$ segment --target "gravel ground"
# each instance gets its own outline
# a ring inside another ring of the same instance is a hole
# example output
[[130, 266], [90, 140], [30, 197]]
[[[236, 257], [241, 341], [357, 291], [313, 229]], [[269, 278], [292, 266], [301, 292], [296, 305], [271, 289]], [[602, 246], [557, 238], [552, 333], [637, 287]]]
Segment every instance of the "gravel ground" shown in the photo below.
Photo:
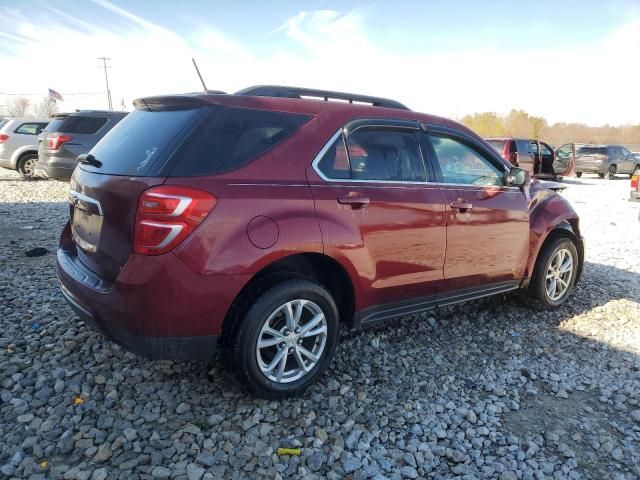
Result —
[[[383, 328], [344, 337], [329, 371], [301, 397], [279, 402], [250, 398], [218, 364], [208, 369], [196, 364], [146, 361], [118, 348], [78, 321], [57, 291], [54, 269], [56, 238], [67, 217], [66, 184], [58, 182], [20, 182], [14, 173], [3, 172], [0, 181], [0, 477], [86, 479], [138, 478], [179, 479], [244, 478], [501, 478], [640, 478], [640, 225], [637, 208], [627, 202], [629, 180], [571, 179], [566, 193], [582, 217], [582, 228], [589, 244], [585, 276], [568, 304], [554, 313], [537, 313], [519, 306], [512, 297], [502, 297], [396, 320]], [[278, 447], [301, 448], [301, 456], [277, 456]], [[23, 252], [38, 246], [49, 250], [43, 257], [27, 258]]]

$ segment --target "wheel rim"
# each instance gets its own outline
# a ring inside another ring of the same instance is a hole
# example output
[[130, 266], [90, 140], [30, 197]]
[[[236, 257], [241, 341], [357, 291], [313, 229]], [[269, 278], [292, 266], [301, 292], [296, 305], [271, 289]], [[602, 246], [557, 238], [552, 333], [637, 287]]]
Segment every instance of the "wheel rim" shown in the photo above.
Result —
[[36, 160], [34, 158], [30, 158], [25, 161], [22, 168], [24, 174], [29, 176], [33, 175], [33, 174], [35, 167]]
[[263, 375], [271, 381], [278, 383], [289, 383], [297, 380], [308, 374], [317, 364], [321, 358], [325, 348], [327, 337], [327, 320], [321, 308], [312, 301], [301, 299], [297, 299], [285, 303], [279, 307], [268, 317], [259, 333], [256, 347], [256, 354], [258, 365]]
[[616, 175], [617, 170], [615, 166], [611, 166], [609, 169], [609, 177], [612, 178]]
[[570, 251], [566, 249], [560, 249], [555, 253], [550, 262], [546, 274], [545, 285], [548, 298], [552, 301], [556, 301], [563, 297], [568, 291], [573, 273], [573, 258]]

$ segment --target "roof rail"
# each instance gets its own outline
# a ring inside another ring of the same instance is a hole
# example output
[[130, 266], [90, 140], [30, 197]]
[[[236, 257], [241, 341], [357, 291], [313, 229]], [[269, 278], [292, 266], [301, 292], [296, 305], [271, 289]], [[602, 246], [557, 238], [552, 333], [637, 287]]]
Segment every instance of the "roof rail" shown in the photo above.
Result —
[[295, 98], [314, 98], [326, 101], [332, 99], [348, 101], [348, 103], [363, 103], [381, 107], [409, 110], [409, 108], [397, 101], [378, 97], [323, 90], [284, 86], [266, 85], [259, 85], [246, 88], [237, 92], [236, 95], [261, 96]]

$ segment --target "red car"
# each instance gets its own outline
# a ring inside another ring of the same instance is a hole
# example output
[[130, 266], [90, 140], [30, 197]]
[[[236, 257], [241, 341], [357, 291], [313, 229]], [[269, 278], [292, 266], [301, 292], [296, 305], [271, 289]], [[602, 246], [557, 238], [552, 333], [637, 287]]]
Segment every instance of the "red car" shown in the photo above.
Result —
[[70, 220], [62, 234], [57, 254], [59, 279], [63, 295], [84, 320], [121, 345], [146, 357], [209, 361], [218, 347], [252, 392], [276, 399], [302, 390], [325, 370], [335, 349], [340, 326], [356, 329], [387, 319], [485, 296], [519, 290], [527, 303], [538, 308], [557, 308], [565, 302], [582, 271], [584, 252], [578, 217], [567, 200], [502, 159], [485, 141], [459, 123], [411, 111], [393, 100], [315, 90], [265, 86], [250, 88], [235, 94], [192, 94], [137, 99], [134, 110], [85, 155], [81, 155], [70, 184]]
[[525, 169], [535, 178], [551, 180], [560, 180], [564, 177], [572, 175], [575, 167], [576, 159], [575, 144], [564, 144], [554, 150], [549, 144], [534, 139], [503, 137], [492, 137], [485, 140], [506, 160], [515, 166]]

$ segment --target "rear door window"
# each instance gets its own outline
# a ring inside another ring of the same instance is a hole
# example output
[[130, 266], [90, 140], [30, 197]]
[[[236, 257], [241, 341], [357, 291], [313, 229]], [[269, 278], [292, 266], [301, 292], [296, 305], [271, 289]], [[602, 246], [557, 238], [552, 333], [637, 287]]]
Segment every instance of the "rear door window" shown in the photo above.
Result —
[[107, 118], [101, 117], [79, 116], [69, 116], [60, 128], [59, 132], [73, 134], [94, 134], [107, 122]]
[[178, 151], [175, 166], [171, 172], [171, 176], [192, 176], [216, 174], [239, 168], [263, 154], [288, 137], [304, 124], [310, 120], [311, 116], [277, 111], [235, 108], [207, 107], [206, 116], [190, 134]]
[[38, 135], [44, 130], [48, 123], [34, 122], [35, 123], [24, 123], [19, 126], [13, 133], [32, 135]]
[[577, 155], [606, 155], [607, 153], [607, 148], [605, 147], [580, 147], [577, 152]]
[[350, 134], [347, 140], [347, 146], [351, 168], [352, 179], [365, 180], [401, 182], [426, 182], [426, 173], [416, 134], [411, 130], [382, 129], [373, 127], [361, 128]]

